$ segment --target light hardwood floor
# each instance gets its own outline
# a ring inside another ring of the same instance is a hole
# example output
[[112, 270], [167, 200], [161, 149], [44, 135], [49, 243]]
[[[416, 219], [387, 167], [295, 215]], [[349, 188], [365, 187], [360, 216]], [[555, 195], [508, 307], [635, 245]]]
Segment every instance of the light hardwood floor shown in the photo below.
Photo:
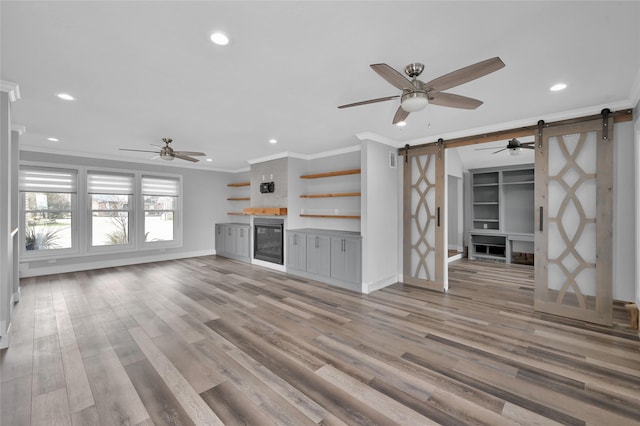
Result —
[[619, 425], [640, 423], [640, 342], [627, 326], [623, 311], [617, 311], [619, 324], [610, 329], [535, 313], [532, 308], [532, 267], [456, 261], [450, 265], [450, 292], [441, 294], [400, 283], [369, 295], [360, 295], [288, 275], [213, 256], [26, 279], [22, 281], [22, 300], [15, 308], [13, 344], [1, 354], [1, 425], [224, 424], [272, 425], [421, 424], [524, 424]]

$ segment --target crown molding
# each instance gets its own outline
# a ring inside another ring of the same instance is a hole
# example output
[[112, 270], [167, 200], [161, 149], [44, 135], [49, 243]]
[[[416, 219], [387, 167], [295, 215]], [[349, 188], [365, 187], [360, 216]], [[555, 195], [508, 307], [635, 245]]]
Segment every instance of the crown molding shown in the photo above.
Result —
[[373, 132], [362, 132], [355, 135], [360, 141], [367, 140], [380, 143], [394, 147], [399, 146], [399, 142], [384, 136], [378, 134]]
[[352, 152], [361, 151], [361, 145], [355, 145], [349, 147], [326, 151], [314, 154], [303, 154], [291, 152], [287, 152], [287, 151], [263, 157], [247, 160], [248, 164], [255, 164], [273, 160], [283, 158], [294, 158], [306, 160], [311, 160], [333, 156]]
[[20, 92], [18, 84], [8, 81], [4, 80], [0, 80], [0, 91], [8, 93], [10, 102], [14, 102], [21, 98]]
[[14, 132], [14, 131], [18, 133], [20, 136], [26, 133], [26, 126], [24, 125], [13, 123], [12, 123], [11, 127], [11, 131]]

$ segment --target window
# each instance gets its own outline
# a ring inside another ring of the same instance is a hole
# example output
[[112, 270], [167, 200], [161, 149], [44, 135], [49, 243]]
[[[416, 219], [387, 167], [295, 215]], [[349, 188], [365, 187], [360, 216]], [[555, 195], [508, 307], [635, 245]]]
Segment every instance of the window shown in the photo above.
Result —
[[144, 242], [174, 241], [176, 237], [175, 233], [177, 224], [176, 215], [178, 208], [179, 184], [179, 180], [166, 178], [142, 176], [142, 190], [144, 209]]
[[87, 191], [89, 195], [89, 199], [91, 214], [90, 224], [91, 230], [91, 246], [101, 246], [124, 245], [130, 244], [130, 208], [134, 185], [134, 176], [129, 174], [99, 173], [90, 171], [87, 176]]
[[21, 202], [23, 209], [23, 232], [24, 251], [29, 252], [41, 252], [51, 250], [69, 250], [73, 248], [74, 232], [75, 226], [74, 222], [76, 208], [77, 172], [73, 170], [33, 167], [21, 167], [19, 173], [19, 187], [21, 194]]

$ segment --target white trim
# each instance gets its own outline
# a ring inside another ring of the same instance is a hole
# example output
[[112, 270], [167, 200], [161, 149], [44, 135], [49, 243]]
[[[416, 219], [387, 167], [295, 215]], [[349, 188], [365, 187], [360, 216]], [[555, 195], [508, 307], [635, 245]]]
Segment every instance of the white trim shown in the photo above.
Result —
[[175, 260], [186, 258], [215, 255], [215, 250], [211, 249], [179, 253], [152, 255], [148, 256], [134, 257], [123, 259], [104, 260], [92, 262], [77, 264], [60, 265], [48, 267], [35, 268], [31, 269], [24, 263], [21, 263], [27, 267], [21, 268], [20, 275], [21, 278], [32, 277], [55, 274], [106, 268], [164, 261]]
[[397, 147], [402, 147], [406, 144], [415, 145], [427, 143], [436, 141], [440, 138], [447, 140], [464, 137], [523, 127], [534, 125], [541, 119], [547, 122], [551, 122], [597, 114], [601, 112], [603, 108], [608, 108], [612, 111], [622, 110], [632, 108], [628, 100], [611, 103], [568, 111], [565, 111], [541, 116], [537, 118], [530, 118], [502, 123], [498, 123], [481, 127], [437, 135], [433, 135], [402, 141]]
[[282, 272], [286, 272], [285, 266], [283, 265], [276, 264], [271, 262], [268, 262], [257, 259], [253, 258], [255, 259], [251, 259], [251, 265], [259, 266], [278, 271]]
[[12, 123], [11, 125], [11, 129], [12, 133], [13, 131], [17, 132], [19, 136], [24, 135], [22, 134], [26, 133], [26, 127], [25, 125]]
[[349, 147], [341, 148], [309, 155], [291, 152], [283, 152], [263, 157], [246, 160], [250, 164], [255, 164], [273, 160], [283, 158], [295, 158], [305, 160], [312, 160], [359, 151], [361, 150], [361, 145], [355, 145]]
[[386, 137], [373, 132], [366, 131], [356, 134], [356, 136], [360, 141], [367, 140], [380, 143], [394, 147], [399, 146], [400, 142]]
[[399, 275], [395, 274], [381, 280], [378, 280], [374, 282], [364, 283], [362, 285], [362, 291], [364, 294], [368, 294], [374, 291], [376, 291], [394, 284], [399, 282]]
[[455, 255], [447, 258], [447, 263], [450, 263], [456, 260], [462, 259], [463, 255], [462, 253], [459, 253]]
[[17, 83], [12, 82], [4, 80], [0, 80], [0, 91], [8, 93], [9, 99], [10, 102], [14, 102], [21, 98], [19, 86]]
[[639, 68], [637, 73], [630, 91], [630, 98], [629, 98], [632, 105], [632, 108], [636, 106], [640, 101], [640, 68]]

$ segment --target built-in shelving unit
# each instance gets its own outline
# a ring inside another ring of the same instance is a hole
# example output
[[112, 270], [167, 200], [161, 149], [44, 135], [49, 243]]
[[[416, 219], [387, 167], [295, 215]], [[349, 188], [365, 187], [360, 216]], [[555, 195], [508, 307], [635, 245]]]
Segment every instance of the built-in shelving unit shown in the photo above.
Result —
[[[318, 218], [353, 219], [360, 219], [359, 208], [357, 210], [353, 209], [327, 208], [327, 205], [309, 204], [309, 206], [321, 207], [325, 208], [316, 208], [302, 209], [299, 217]], [[361, 197], [361, 192], [350, 190], [344, 191], [344, 186], [342, 192], [324, 192], [301, 194], [299, 198], [312, 199], [356, 197]], [[362, 173], [360, 168], [340, 170], [302, 175], [299, 177], [302, 179], [320, 179], [337, 177], [342, 176], [356, 175]], [[349, 204], [340, 203], [342, 207]], [[330, 189], [325, 187], [319, 188], [315, 189]], [[359, 187], [359, 181], [357, 186]]]
[[[227, 184], [227, 187], [234, 188], [241, 188], [250, 186], [250, 181], [243, 181], [241, 182], [234, 182]], [[250, 201], [250, 196], [231, 196], [226, 199], [229, 201]], [[242, 211], [234, 211], [226, 213], [229, 215], [236, 216], [247, 215]]]
[[471, 170], [471, 193], [472, 197], [471, 220], [471, 229], [469, 233], [469, 258], [481, 258], [491, 260], [510, 262], [513, 252], [520, 254], [525, 253], [533, 253], [534, 211], [534, 170], [533, 165], [523, 165], [498, 168]]

